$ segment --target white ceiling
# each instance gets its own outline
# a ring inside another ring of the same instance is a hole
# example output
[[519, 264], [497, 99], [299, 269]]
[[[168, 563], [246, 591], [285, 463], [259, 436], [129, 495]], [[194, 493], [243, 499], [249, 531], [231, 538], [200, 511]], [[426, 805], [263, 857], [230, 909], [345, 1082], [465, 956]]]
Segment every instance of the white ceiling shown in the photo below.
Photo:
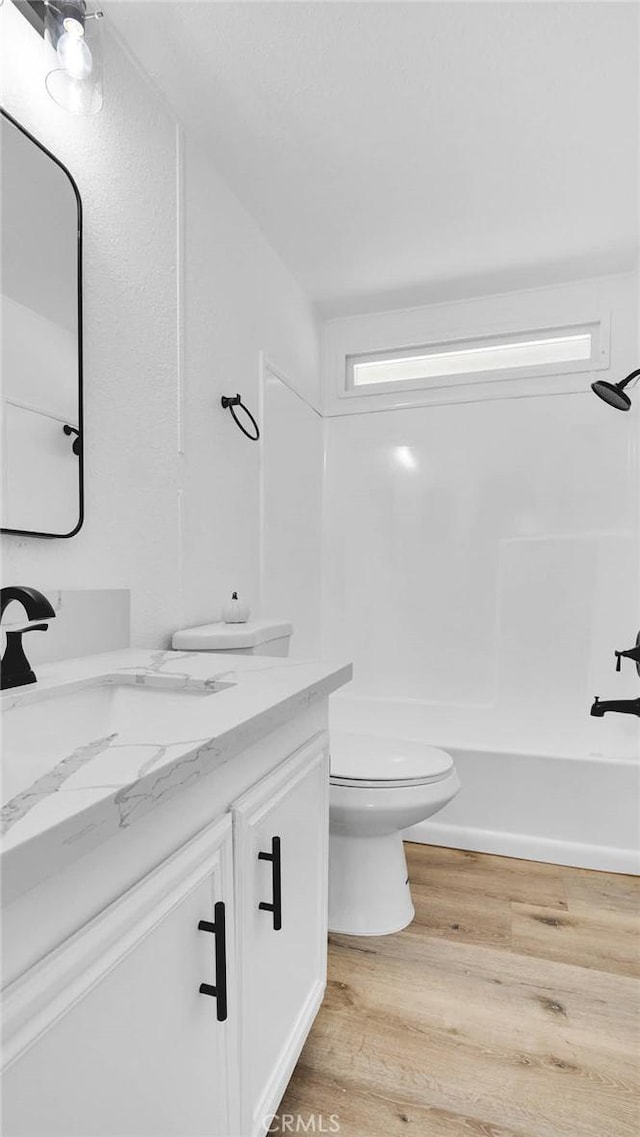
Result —
[[493, 2], [264, 2], [113, 0], [106, 12], [183, 119], [199, 132], [217, 166], [324, 315], [453, 296], [633, 267], [638, 246], [638, 4], [633, 2]]

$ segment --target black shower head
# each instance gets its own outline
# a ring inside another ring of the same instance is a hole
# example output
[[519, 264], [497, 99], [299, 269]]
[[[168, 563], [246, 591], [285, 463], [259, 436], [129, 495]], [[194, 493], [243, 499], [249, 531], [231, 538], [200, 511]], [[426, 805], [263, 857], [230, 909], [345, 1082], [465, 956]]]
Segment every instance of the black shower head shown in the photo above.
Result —
[[640, 368], [631, 373], [616, 385], [603, 380], [598, 380], [591, 385], [592, 391], [601, 399], [616, 409], [624, 411], [628, 411], [631, 406], [631, 399], [626, 393], [624, 389], [633, 379], [640, 375]]
[[631, 408], [631, 399], [621, 388], [621, 384], [615, 385], [605, 381], [596, 381], [591, 386], [592, 391], [601, 399], [616, 409], [627, 411]]

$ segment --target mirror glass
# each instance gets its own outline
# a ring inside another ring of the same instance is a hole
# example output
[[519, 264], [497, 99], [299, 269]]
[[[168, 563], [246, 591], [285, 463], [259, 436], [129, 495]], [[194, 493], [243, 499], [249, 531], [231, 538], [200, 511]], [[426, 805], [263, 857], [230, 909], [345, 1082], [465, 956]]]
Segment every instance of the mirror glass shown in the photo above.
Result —
[[5, 113], [0, 117], [1, 189], [1, 398], [2, 484], [0, 523], [2, 530], [51, 537], [70, 537], [80, 528], [83, 514], [82, 472], [81, 253], [81, 206], [77, 189], [67, 169]]

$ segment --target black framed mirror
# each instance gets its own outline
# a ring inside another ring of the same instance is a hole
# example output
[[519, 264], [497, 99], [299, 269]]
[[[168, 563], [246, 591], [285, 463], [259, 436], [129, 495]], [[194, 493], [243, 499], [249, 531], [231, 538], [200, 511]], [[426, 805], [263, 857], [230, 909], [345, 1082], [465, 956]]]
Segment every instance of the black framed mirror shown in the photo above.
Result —
[[83, 464], [82, 329], [82, 205], [77, 185], [66, 167], [3, 109], [0, 120], [1, 181], [2, 327], [2, 391], [0, 427], [2, 446], [2, 491], [0, 495], [0, 531], [49, 538], [68, 538], [79, 532], [84, 516]]

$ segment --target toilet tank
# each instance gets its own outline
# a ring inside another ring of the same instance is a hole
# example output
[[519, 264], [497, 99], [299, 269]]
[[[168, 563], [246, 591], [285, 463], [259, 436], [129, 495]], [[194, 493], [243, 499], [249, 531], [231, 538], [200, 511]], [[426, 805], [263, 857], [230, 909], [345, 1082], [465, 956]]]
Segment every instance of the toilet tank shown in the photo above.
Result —
[[176, 650], [201, 651], [221, 653], [226, 652], [243, 655], [276, 656], [288, 656], [293, 626], [289, 621], [264, 620], [251, 620], [245, 623], [231, 623], [217, 622], [184, 629], [173, 634], [172, 647]]

